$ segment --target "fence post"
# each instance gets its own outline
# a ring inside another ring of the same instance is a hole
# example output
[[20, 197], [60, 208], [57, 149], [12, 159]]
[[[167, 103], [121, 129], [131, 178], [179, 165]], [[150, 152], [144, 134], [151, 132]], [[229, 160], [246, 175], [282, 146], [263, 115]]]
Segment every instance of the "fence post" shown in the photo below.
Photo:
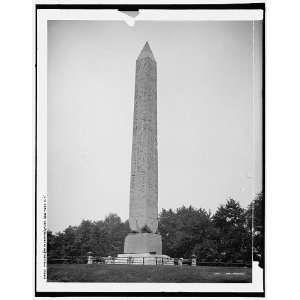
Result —
[[182, 257], [181, 259], [180, 257], [178, 260], [178, 266], [181, 267], [182, 267], [183, 261]]

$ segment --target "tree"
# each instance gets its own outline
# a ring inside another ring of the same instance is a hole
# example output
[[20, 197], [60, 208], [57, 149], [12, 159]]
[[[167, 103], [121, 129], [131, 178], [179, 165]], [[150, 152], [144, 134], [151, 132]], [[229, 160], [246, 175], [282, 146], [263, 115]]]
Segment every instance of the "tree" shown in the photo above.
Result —
[[70, 226], [65, 229], [63, 234], [64, 236], [64, 254], [67, 256], [78, 256], [81, 254], [80, 251], [80, 246], [79, 248], [77, 243], [76, 245], [76, 239], [78, 227], [74, 226]]
[[228, 199], [226, 205], [222, 205], [218, 208], [213, 217], [213, 223], [215, 227], [218, 232], [219, 238], [217, 247], [220, 258], [226, 261], [247, 260], [251, 260], [251, 236], [247, 230], [246, 221], [246, 211], [242, 208], [238, 202], [233, 199]]
[[129, 233], [129, 226], [128, 222], [124, 224], [119, 216], [115, 214], [110, 214], [104, 219], [104, 224], [108, 237], [107, 244], [108, 242], [108, 255], [114, 256], [118, 254], [123, 252], [123, 246], [126, 235]]
[[58, 234], [53, 234], [52, 231], [47, 230], [47, 260], [50, 261], [53, 259], [59, 258], [63, 258], [65, 257], [64, 238], [64, 234], [60, 232], [56, 233]]
[[264, 267], [264, 197], [262, 192], [260, 192], [248, 207], [246, 215], [247, 217], [247, 223], [248, 231], [252, 234], [253, 244], [253, 259], [260, 261], [260, 266]]
[[170, 208], [169, 210], [163, 209], [159, 216], [158, 229], [158, 230], [162, 237], [162, 251], [168, 255], [173, 256], [171, 257], [176, 257], [175, 255], [176, 251], [175, 246], [176, 224], [176, 216], [174, 212]]
[[167, 210], [163, 209], [159, 217], [159, 231], [162, 236], [163, 246], [163, 252], [173, 257], [190, 257], [193, 253], [196, 245], [201, 244], [205, 239], [209, 238], [209, 232], [211, 225], [210, 215], [203, 209], [196, 209], [191, 206], [187, 208], [183, 206], [174, 212], [171, 209]]
[[212, 233], [212, 235], [208, 238], [203, 240], [195, 245], [193, 252], [200, 260], [205, 261], [217, 261], [219, 256], [218, 254], [217, 243], [216, 235]]

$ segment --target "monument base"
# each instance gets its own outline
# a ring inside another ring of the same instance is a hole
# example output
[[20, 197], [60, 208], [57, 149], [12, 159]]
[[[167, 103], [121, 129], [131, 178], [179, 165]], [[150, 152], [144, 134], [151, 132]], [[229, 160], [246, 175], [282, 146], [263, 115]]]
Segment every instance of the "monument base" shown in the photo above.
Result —
[[115, 258], [108, 259], [104, 262], [107, 264], [121, 264], [140, 265], [174, 265], [174, 259], [166, 255], [158, 255], [146, 253], [140, 253], [138, 254], [120, 254]]
[[157, 255], [161, 255], [162, 253], [162, 240], [160, 235], [159, 234], [147, 233], [131, 233], [126, 236], [124, 246], [124, 253], [127, 254], [138, 254], [147, 253]]

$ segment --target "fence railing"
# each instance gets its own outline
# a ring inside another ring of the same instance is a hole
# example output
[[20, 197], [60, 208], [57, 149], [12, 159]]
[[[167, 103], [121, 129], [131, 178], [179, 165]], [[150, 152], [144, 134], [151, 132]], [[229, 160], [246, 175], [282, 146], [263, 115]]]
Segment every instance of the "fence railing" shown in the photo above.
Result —
[[119, 264], [138, 265], [174, 265], [174, 260], [173, 258], [153, 257], [139, 257], [135, 256], [133, 257], [129, 256], [127, 257], [109, 257], [105, 258], [105, 264]]
[[[144, 265], [177, 265], [179, 260], [180, 259], [174, 258], [169, 258], [169, 259], [161, 257], [129, 257], [131, 256], [125, 257], [102, 257], [92, 256], [90, 262], [92, 259], [92, 263], [113, 264], [121, 264]], [[47, 263], [50, 264], [88, 264], [88, 256], [72, 256], [74, 257], [54, 258], [48, 258]], [[197, 260], [197, 266], [213, 266], [236, 267], [252, 267], [252, 261], [236, 262], [223, 262], [201, 261]], [[191, 259], [183, 259], [183, 265], [191, 265]]]

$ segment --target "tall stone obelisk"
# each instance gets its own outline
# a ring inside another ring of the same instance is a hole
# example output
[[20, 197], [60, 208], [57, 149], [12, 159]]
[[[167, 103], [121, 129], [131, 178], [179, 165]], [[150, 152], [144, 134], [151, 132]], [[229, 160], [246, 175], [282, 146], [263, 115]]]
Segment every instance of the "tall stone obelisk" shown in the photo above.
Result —
[[130, 194], [130, 206], [129, 221], [131, 233], [125, 238], [124, 253], [151, 253], [160, 255], [162, 252], [162, 245], [161, 236], [157, 234], [158, 220], [158, 166], [157, 143], [157, 74], [156, 61], [147, 41], [136, 61], [135, 93], [134, 108], [133, 134], [132, 151]]

